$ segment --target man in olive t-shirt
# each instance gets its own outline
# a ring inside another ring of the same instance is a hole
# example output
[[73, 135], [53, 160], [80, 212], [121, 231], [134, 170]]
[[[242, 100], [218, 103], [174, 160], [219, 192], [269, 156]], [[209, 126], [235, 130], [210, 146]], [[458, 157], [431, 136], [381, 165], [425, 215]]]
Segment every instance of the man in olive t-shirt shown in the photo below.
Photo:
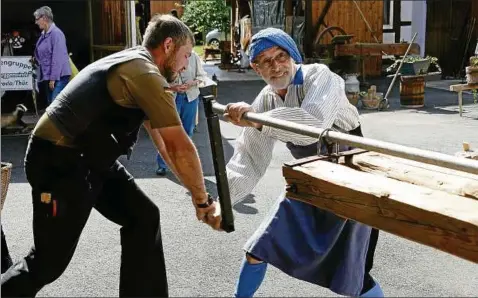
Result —
[[132, 177], [117, 159], [121, 155], [128, 154], [136, 141], [140, 127], [144, 124], [158, 149], [163, 148], [162, 154], [172, 170], [191, 194], [197, 219], [216, 229], [220, 229], [220, 212], [206, 191], [201, 165], [194, 145], [182, 127], [172, 95], [165, 88], [187, 64], [194, 42], [193, 34], [185, 24], [170, 15], [154, 16], [148, 25], [142, 46], [122, 51], [98, 60], [85, 68], [65, 87], [38, 122], [29, 141], [25, 159], [25, 172], [32, 189], [34, 246], [27, 256], [9, 268], [2, 278], [2, 297], [35, 296], [44, 286], [59, 278], [69, 264], [92, 208], [120, 226], [122, 252], [121, 256], [119, 297], [168, 297], [168, 287], [161, 235], [159, 209], [138, 186]]
[[[148, 128], [161, 128], [172, 127], [181, 125], [181, 121], [176, 110], [173, 94], [169, 91], [165, 90], [169, 85], [165, 78], [160, 73], [158, 67], [154, 64], [148, 52], [144, 49], [145, 54], [147, 54], [151, 60], [149, 61], [138, 59], [131, 60], [116, 66], [110, 71], [107, 77], [107, 85], [108, 91], [115, 103], [121, 106], [129, 108], [139, 108], [143, 110], [149, 119], [146, 124]], [[46, 112], [40, 119], [32, 134], [52, 142], [59, 145], [75, 147], [73, 140], [63, 135], [48, 116]]]

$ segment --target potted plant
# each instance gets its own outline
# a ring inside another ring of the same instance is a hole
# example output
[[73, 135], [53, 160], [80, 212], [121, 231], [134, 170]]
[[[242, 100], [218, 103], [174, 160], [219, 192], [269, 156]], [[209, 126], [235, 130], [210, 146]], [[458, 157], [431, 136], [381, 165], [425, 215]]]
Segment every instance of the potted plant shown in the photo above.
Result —
[[403, 75], [423, 75], [429, 72], [430, 65], [434, 65], [437, 70], [441, 73], [441, 69], [438, 63], [438, 58], [430, 56], [423, 57], [418, 56], [414, 55], [412, 56], [408, 56], [403, 59], [399, 59], [395, 59], [393, 64], [387, 68], [387, 72], [394, 72], [401, 62], [403, 60], [403, 64], [400, 73]]
[[470, 65], [466, 67], [466, 79], [468, 84], [478, 84], [478, 56], [473, 56], [469, 58]]
[[476, 104], [478, 103], [478, 91], [477, 89], [473, 89], [471, 90], [473, 97], [475, 105]]

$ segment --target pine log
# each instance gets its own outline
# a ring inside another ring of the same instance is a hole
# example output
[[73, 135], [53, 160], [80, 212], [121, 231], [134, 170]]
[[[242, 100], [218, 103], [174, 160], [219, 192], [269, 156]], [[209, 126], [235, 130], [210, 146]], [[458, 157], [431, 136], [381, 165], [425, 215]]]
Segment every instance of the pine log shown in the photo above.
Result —
[[295, 166], [283, 166], [283, 173], [288, 185], [286, 196], [305, 202], [334, 213], [340, 216], [354, 220], [396, 235], [443, 251], [474, 262], [478, 264], [478, 200], [436, 189], [401, 181], [372, 173], [362, 172], [347, 166], [326, 161], [315, 161]]
[[478, 199], [478, 176], [471, 174], [459, 171], [422, 163], [410, 160], [399, 158], [374, 152], [369, 152], [356, 155], [351, 159], [346, 162], [343, 158], [340, 162], [360, 171], [382, 176], [413, 184], [427, 187], [432, 189], [444, 191], [453, 194]]
[[469, 150], [471, 151], [464, 151], [458, 152], [454, 155], [461, 158], [466, 158], [471, 159], [478, 160], [478, 151], [473, 151]]

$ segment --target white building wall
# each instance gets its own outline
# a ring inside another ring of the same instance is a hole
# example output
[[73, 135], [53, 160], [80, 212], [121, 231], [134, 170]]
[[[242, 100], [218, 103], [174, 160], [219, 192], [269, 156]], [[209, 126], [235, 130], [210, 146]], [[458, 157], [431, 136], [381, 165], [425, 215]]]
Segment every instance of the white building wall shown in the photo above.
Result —
[[[404, 22], [412, 22], [412, 17], [413, 5], [415, 1], [402, 1], [401, 4], [401, 21]], [[412, 26], [402, 26], [401, 28], [400, 37], [400, 41], [407, 41], [407, 42], [411, 40], [413, 35], [412, 32]]]
[[[412, 1], [402, 0], [401, 3], [401, 21], [406, 22], [410, 22], [413, 24], [410, 26], [402, 26], [400, 31], [400, 41], [410, 42], [412, 38], [414, 33], [417, 32], [417, 37], [415, 43], [419, 44], [422, 56], [424, 56], [425, 51], [426, 25], [426, 0], [416, 0]], [[383, 43], [395, 43], [395, 33], [383, 33]], [[393, 1], [391, 1], [390, 16], [391, 14], [391, 24], [393, 24]], [[392, 25], [384, 24], [383, 29], [393, 29]]]
[[383, 43], [395, 43], [395, 33], [383, 33]]
[[[390, 24], [385, 24], [383, 25], [383, 29], [393, 29], [393, 1], [390, 1], [390, 9], [389, 13], [390, 17]], [[394, 43], [395, 41], [395, 33], [391, 33], [385, 32], [383, 34], [383, 43]]]
[[[413, 5], [412, 23], [411, 30], [413, 33], [418, 32], [415, 42], [419, 44], [421, 53], [421, 56], [425, 56], [425, 47], [426, 33], [427, 5], [425, 0], [419, 1], [410, 1]], [[410, 40], [412, 37], [410, 35]]]

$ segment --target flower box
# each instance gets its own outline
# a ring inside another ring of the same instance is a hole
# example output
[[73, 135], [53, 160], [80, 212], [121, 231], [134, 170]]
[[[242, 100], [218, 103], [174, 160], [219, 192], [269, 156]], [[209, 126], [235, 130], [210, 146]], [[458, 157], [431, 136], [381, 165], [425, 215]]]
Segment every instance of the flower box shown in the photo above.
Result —
[[430, 65], [431, 61], [428, 59], [423, 59], [425, 60], [420, 60], [412, 62], [404, 62], [400, 71], [401, 75], [417, 75], [426, 74], [428, 73], [428, 69]]

